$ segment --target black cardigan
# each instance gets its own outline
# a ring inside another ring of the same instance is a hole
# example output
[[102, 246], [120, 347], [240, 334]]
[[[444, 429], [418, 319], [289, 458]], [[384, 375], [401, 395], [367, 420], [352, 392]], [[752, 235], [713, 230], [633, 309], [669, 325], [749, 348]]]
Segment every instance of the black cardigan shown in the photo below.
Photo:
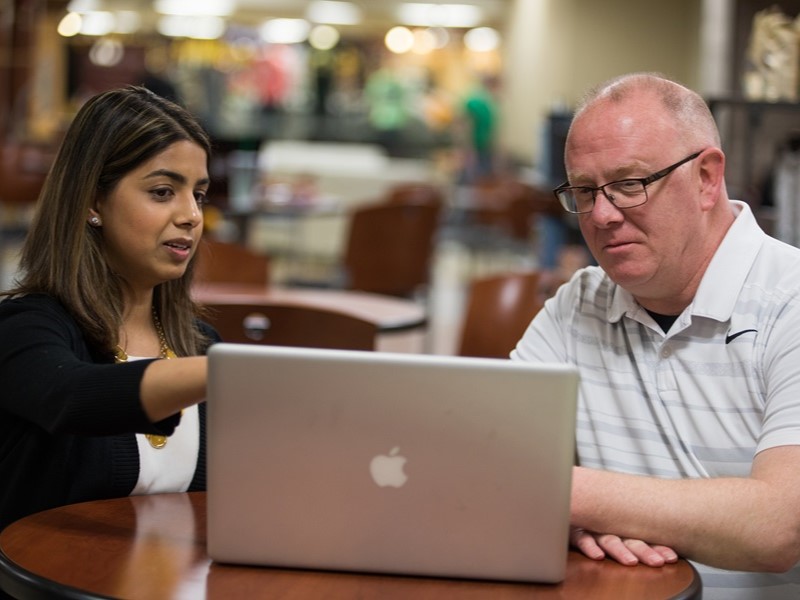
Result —
[[[133, 490], [139, 476], [139, 458], [135, 433], [171, 434], [181, 419], [176, 415], [154, 424], [149, 422], [140, 402], [140, 383], [145, 369], [154, 358], [115, 365], [112, 357], [102, 356], [91, 350], [76, 322], [58, 301], [46, 295], [30, 295], [0, 302], [0, 530], [14, 520], [41, 510], [81, 501], [126, 496]], [[192, 491], [205, 489], [205, 403], [199, 405], [201, 443], [196, 470], [190, 487]], [[214, 342], [220, 338], [203, 322], [199, 325]]]

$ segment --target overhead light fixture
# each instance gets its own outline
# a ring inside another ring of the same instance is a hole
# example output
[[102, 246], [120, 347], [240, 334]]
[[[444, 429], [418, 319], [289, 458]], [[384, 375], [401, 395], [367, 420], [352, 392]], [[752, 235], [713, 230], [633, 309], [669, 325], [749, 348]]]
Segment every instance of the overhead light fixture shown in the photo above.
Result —
[[165, 15], [188, 16], [209, 16], [224, 17], [233, 14], [236, 8], [236, 4], [235, 0], [193, 0], [188, 2], [185, 0], [156, 0], [153, 4], [155, 11]]
[[479, 25], [483, 19], [483, 12], [480, 7], [468, 4], [443, 4], [421, 3], [401, 3], [396, 10], [396, 19], [402, 23], [409, 25], [428, 27], [470, 28]]
[[93, 12], [101, 10], [101, 6], [99, 0], [71, 0], [65, 9], [70, 13], [82, 13]]
[[287, 44], [302, 43], [308, 39], [309, 33], [311, 27], [309, 22], [303, 19], [278, 18], [269, 20], [263, 23], [259, 29], [260, 36], [265, 42], [279, 44]]
[[117, 11], [115, 14], [115, 22], [114, 33], [123, 34], [129, 34], [134, 33], [140, 29], [141, 23], [141, 16], [139, 12], [126, 10], [124, 11]]
[[79, 34], [91, 36], [103, 36], [110, 33], [125, 34], [134, 33], [139, 30], [141, 23], [141, 17], [138, 12], [127, 10], [111, 12], [98, 10], [99, 4], [96, 0], [73, 0], [69, 3], [67, 16], [63, 17], [58, 26], [58, 33], [66, 38]]
[[329, 50], [336, 46], [340, 38], [339, 31], [330, 25], [324, 24], [315, 26], [311, 31], [309, 35], [309, 44], [314, 48], [318, 50]]
[[308, 6], [306, 13], [306, 17], [310, 22], [325, 24], [348, 25], [354, 25], [360, 23], [362, 19], [361, 9], [357, 6], [350, 2], [327, 0], [313, 0]]
[[68, 12], [60, 21], [57, 27], [57, 33], [63, 37], [72, 37], [80, 33], [82, 22], [82, 18], [80, 14], [76, 12]]
[[414, 34], [407, 28], [403, 26], [395, 26], [388, 31], [384, 39], [387, 49], [396, 54], [402, 54], [411, 50], [414, 44]]
[[113, 32], [116, 22], [113, 13], [102, 11], [86, 12], [81, 15], [81, 23], [80, 34], [90, 36], [104, 36]]
[[417, 29], [413, 31], [414, 41], [412, 47], [412, 52], [423, 55], [432, 53], [437, 47], [437, 41], [435, 36], [430, 29]]
[[500, 45], [500, 35], [495, 29], [488, 27], [480, 27], [468, 31], [464, 36], [464, 44], [470, 50], [477, 52], [486, 52], [494, 50]]
[[113, 67], [119, 64], [122, 60], [124, 56], [124, 48], [121, 42], [117, 40], [108, 38], [101, 38], [91, 46], [89, 53], [89, 58], [92, 63], [98, 66], [107, 67]]
[[211, 16], [201, 16], [191, 19], [174, 15], [167, 15], [160, 18], [157, 23], [157, 30], [163, 35], [170, 37], [181, 37], [210, 40], [220, 38], [224, 33], [226, 28], [226, 24], [225, 20], [219, 17]]

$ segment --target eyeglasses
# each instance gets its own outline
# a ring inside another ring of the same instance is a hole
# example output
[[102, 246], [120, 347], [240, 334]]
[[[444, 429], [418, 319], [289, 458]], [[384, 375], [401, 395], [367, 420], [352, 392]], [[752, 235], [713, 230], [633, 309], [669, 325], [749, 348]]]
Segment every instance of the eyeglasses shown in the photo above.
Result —
[[615, 181], [597, 187], [585, 186], [571, 186], [566, 182], [555, 189], [554, 194], [564, 209], [569, 213], [578, 214], [590, 213], [593, 209], [598, 192], [602, 192], [610, 202], [620, 209], [632, 208], [646, 203], [648, 199], [646, 187], [651, 184], [663, 178], [682, 165], [698, 157], [705, 150], [701, 150], [663, 169], [644, 178], [632, 178]]

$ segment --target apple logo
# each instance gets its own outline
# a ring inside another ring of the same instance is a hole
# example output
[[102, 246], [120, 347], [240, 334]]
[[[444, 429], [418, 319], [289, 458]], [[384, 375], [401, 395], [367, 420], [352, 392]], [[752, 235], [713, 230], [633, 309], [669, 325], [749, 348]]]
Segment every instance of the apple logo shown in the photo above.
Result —
[[377, 455], [370, 461], [370, 473], [375, 483], [381, 487], [402, 487], [406, 482], [408, 478], [403, 469], [407, 459], [403, 456], [399, 455], [399, 447], [395, 447], [386, 455]]

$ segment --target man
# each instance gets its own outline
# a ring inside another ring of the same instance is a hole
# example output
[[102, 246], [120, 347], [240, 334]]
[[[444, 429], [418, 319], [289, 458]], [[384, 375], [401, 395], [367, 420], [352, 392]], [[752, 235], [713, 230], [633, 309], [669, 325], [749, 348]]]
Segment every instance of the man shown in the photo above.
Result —
[[483, 75], [479, 79], [475, 87], [469, 91], [462, 108], [464, 124], [463, 140], [465, 155], [464, 172], [462, 176], [464, 184], [473, 184], [489, 178], [497, 174], [496, 136], [498, 127], [499, 115], [498, 98], [501, 87], [500, 78], [496, 75]]
[[675, 559], [674, 551], [696, 562], [703, 577], [705, 598], [800, 598], [800, 250], [768, 237], [758, 226], [748, 205], [728, 199], [724, 178], [725, 158], [711, 113], [699, 95], [656, 74], [632, 74], [601, 85], [577, 110], [566, 141], [565, 160], [569, 182], [555, 191], [566, 211], [577, 213], [582, 233], [599, 266], [581, 269], [539, 313], [512, 354], [513, 360], [563, 362], [578, 365], [581, 381], [577, 427], [578, 465], [573, 470], [572, 543], [592, 559], [608, 556], [626, 564], [662, 565]]

